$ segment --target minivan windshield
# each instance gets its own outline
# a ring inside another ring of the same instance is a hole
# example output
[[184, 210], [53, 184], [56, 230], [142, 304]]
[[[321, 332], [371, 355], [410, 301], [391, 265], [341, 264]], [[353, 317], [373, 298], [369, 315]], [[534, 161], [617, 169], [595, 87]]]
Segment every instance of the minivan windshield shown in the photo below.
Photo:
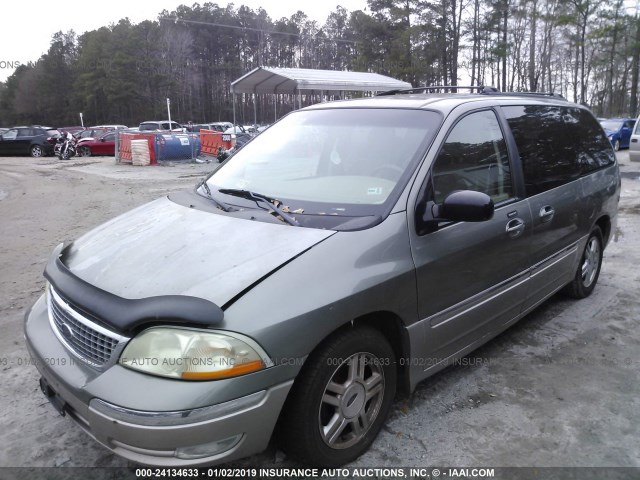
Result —
[[280, 201], [293, 212], [303, 215], [365, 216], [380, 215], [387, 213], [431, 141], [441, 122], [441, 115], [432, 111], [408, 109], [360, 108], [332, 108], [293, 112], [248, 143], [207, 180], [210, 189], [228, 204], [251, 205], [251, 201], [241, 199], [238, 195], [222, 197], [218, 191], [232, 189], [257, 193]]

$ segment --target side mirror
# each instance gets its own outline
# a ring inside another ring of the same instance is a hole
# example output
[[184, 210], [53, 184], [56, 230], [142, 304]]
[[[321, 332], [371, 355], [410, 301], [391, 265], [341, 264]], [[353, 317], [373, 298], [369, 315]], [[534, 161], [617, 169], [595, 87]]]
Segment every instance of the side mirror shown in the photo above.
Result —
[[461, 190], [450, 193], [444, 200], [442, 204], [433, 206], [433, 214], [434, 218], [441, 220], [471, 222], [479, 222], [486, 221], [492, 218], [494, 213], [494, 204], [491, 198], [484, 193], [467, 190]]
[[100, 139], [101, 142], [105, 142], [105, 139], [103, 138]]

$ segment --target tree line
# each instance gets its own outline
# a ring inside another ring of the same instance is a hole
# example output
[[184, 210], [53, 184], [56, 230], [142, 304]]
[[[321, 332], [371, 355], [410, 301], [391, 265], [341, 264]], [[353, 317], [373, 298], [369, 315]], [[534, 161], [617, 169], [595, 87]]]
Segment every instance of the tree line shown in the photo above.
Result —
[[[208, 122], [232, 119], [231, 82], [258, 66], [290, 67], [377, 72], [407, 81], [415, 86], [472, 84], [497, 86], [502, 91], [556, 92], [575, 102], [590, 106], [598, 116], [636, 115], [638, 111], [638, 88], [640, 65], [640, 20], [636, 10], [630, 11], [623, 0], [385, 0], [368, 0], [368, 9], [350, 12], [338, 5], [322, 25], [299, 11], [289, 18], [271, 19], [266, 10], [211, 3], [178, 6], [175, 11], [162, 11], [156, 19], [134, 24], [126, 17], [115, 24], [78, 35], [71, 31], [53, 35], [48, 51], [36, 62], [20, 66], [0, 87], [0, 125], [29, 124], [66, 125], [78, 123], [78, 112], [83, 112], [87, 124], [118, 123], [137, 125], [140, 121], [166, 117], [166, 97], [171, 99], [172, 117], [179, 121]], [[294, 98], [258, 96], [256, 108], [259, 122], [271, 122], [275, 116], [294, 108]], [[253, 119], [254, 99], [246, 95], [239, 103], [239, 120], [249, 124]]]

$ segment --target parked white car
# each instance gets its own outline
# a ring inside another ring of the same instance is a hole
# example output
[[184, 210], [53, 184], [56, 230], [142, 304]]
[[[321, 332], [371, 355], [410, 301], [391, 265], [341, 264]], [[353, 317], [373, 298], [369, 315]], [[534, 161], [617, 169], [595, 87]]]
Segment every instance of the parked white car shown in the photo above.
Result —
[[630, 161], [640, 162], [640, 116], [636, 121], [634, 129], [631, 136], [629, 147], [629, 157]]

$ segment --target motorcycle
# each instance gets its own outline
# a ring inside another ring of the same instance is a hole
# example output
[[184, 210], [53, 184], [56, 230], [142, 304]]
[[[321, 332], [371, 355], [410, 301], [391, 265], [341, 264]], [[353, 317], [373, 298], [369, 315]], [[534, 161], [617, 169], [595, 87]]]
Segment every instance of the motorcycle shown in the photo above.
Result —
[[63, 137], [60, 137], [54, 147], [54, 154], [61, 160], [67, 160], [71, 158], [77, 154], [76, 142], [75, 138], [72, 140], [68, 140]]

